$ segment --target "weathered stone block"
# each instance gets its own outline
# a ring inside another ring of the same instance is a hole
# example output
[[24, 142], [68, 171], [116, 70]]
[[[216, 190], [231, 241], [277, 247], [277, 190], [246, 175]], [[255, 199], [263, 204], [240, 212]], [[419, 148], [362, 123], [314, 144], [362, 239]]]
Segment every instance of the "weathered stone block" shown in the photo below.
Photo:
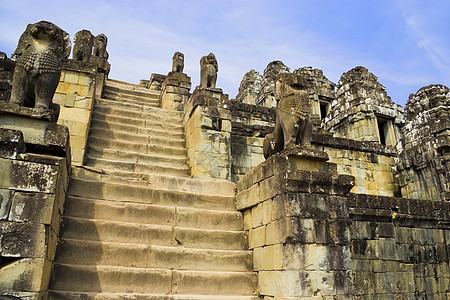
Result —
[[19, 222], [33, 222], [31, 223], [50, 225], [52, 221], [53, 210], [55, 206], [55, 196], [50, 194], [38, 193], [24, 193], [16, 192], [13, 199], [10, 213], [9, 218], [10, 221]]
[[67, 127], [43, 120], [29, 118], [25, 116], [13, 115], [2, 115], [0, 119], [0, 128], [12, 129], [22, 131], [24, 142], [28, 151], [37, 151], [37, 153], [44, 153], [57, 155], [65, 157], [70, 152], [69, 147], [69, 132]]
[[283, 271], [265, 271], [259, 272], [258, 283], [258, 288], [261, 294], [265, 295], [281, 297], [297, 297], [302, 295], [305, 285], [305, 275], [303, 272], [295, 270], [287, 270]]
[[10, 211], [12, 200], [14, 195], [14, 191], [6, 189], [0, 189], [0, 220], [4, 220], [7, 219]]
[[251, 208], [252, 224], [252, 228], [254, 228], [259, 227], [263, 225], [263, 205], [261, 204], [254, 206]]
[[15, 159], [19, 153], [25, 152], [25, 145], [22, 132], [19, 130], [15, 130], [3, 128], [0, 128], [0, 157], [5, 158], [10, 158]]
[[31, 292], [32, 291], [43, 291], [47, 289], [50, 277], [51, 265], [50, 261], [40, 258], [25, 258], [13, 262], [5, 266], [0, 269], [0, 291], [4, 292], [9, 291]]
[[241, 192], [236, 195], [236, 206], [238, 210], [243, 210], [254, 206], [259, 203], [259, 186], [260, 185], [256, 184], [251, 187]]
[[1, 256], [8, 257], [29, 257], [46, 258], [47, 230], [49, 229], [45, 225], [29, 223], [4, 222], [0, 222], [0, 243], [1, 247], [0, 252]]
[[54, 193], [56, 185], [58, 171], [58, 167], [56, 166], [39, 163], [15, 160], [13, 161], [0, 158], [0, 170], [3, 170], [0, 174], [0, 188], [11, 188], [24, 191], [37, 192]]
[[258, 247], [260, 247], [266, 245], [266, 226], [262, 226], [257, 228], [249, 230], [249, 248], [252, 249]]

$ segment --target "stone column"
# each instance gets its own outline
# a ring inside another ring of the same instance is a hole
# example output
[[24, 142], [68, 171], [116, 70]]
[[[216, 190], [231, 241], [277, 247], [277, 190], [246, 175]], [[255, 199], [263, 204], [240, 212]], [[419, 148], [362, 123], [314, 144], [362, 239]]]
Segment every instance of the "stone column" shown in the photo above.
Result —
[[173, 109], [181, 111], [183, 110], [184, 105], [187, 101], [190, 95], [189, 91], [191, 87], [191, 78], [185, 74], [180, 72], [173, 72], [173, 71], [168, 74], [163, 83], [161, 87], [161, 107], [167, 109]]
[[317, 296], [351, 298], [352, 292], [350, 239], [349, 228], [349, 216], [347, 198], [354, 183], [354, 176], [336, 175], [336, 165], [325, 162], [329, 159], [326, 153], [296, 146], [274, 155], [247, 173], [237, 184], [238, 192], [236, 199], [237, 208], [244, 212], [244, 225], [249, 234], [249, 246], [253, 253], [254, 270], [259, 273], [258, 292], [266, 298], [285, 299], [296, 299]]
[[0, 107], [0, 298], [37, 299], [48, 299], [47, 290], [57, 241], [70, 168], [69, 132], [66, 126], [56, 124], [56, 113], [51, 110], [38, 110], [7, 103], [2, 103]]
[[194, 178], [211, 178], [229, 180], [231, 179], [231, 114], [229, 108], [228, 94], [223, 94], [222, 89], [197, 87], [185, 106], [183, 122], [185, 129], [188, 155], [188, 159], [191, 169], [191, 173]]

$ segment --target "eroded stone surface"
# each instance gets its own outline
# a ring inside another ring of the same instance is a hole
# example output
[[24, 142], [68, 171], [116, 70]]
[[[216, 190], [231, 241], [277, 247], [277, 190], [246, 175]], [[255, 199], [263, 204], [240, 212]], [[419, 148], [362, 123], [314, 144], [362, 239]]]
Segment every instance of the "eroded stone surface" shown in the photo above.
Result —
[[73, 55], [73, 59], [79, 61], [87, 62], [91, 56], [92, 52], [92, 48], [94, 43], [94, 37], [90, 31], [88, 30], [81, 30], [75, 34], [74, 39]]
[[403, 129], [403, 136], [398, 147], [399, 153], [397, 172], [403, 196], [413, 198], [435, 200], [450, 200], [450, 92], [448, 87], [441, 85], [432, 85], [421, 88], [414, 96], [412, 93], [406, 105], [406, 123]]
[[336, 136], [349, 138], [364, 141], [372, 141], [394, 147], [400, 138], [400, 129], [404, 124], [403, 108], [392, 101], [385, 91], [385, 87], [380, 84], [376, 76], [363, 67], [359, 66], [342, 75], [337, 87], [336, 98], [331, 105], [331, 110], [325, 120], [325, 128], [330, 131]]

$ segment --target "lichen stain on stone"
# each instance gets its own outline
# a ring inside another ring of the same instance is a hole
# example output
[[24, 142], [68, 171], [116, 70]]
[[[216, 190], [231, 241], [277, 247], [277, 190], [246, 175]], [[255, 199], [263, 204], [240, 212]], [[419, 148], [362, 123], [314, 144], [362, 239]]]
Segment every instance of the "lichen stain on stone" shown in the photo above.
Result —
[[16, 184], [17, 188], [29, 191], [42, 192], [51, 192], [51, 188], [54, 186], [55, 182], [54, 180], [57, 174], [57, 170], [52, 166], [42, 164], [27, 162], [23, 162], [17, 161], [13, 166], [11, 174], [12, 182]]

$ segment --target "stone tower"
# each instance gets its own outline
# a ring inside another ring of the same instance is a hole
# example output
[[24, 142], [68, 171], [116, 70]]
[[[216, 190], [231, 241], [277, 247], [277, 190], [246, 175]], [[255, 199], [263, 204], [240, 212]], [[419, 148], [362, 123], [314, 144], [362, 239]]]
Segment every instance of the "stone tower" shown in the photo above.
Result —
[[261, 89], [261, 85], [262, 77], [257, 71], [251, 70], [245, 74], [240, 84], [239, 91], [238, 95], [236, 96], [236, 100], [243, 103], [248, 104], [256, 105], [257, 103], [258, 95]]
[[448, 87], [441, 85], [430, 85], [420, 89], [415, 95], [411, 94], [406, 104], [406, 124], [403, 129], [403, 135], [399, 149], [399, 160], [397, 168], [397, 173], [403, 197], [433, 200], [450, 200], [450, 91]]
[[325, 128], [330, 131], [337, 137], [344, 137], [356, 140], [378, 142], [385, 145], [391, 146], [395, 146], [400, 137], [400, 130], [403, 124], [403, 108], [399, 105], [395, 104], [387, 94], [384, 86], [378, 82], [378, 78], [363, 67], [359, 66], [342, 75], [338, 83], [336, 95], [336, 100], [332, 102], [330, 115], [327, 115]]
[[316, 126], [320, 126], [322, 122], [331, 110], [331, 105], [332, 101], [336, 98], [335, 93], [335, 84], [329, 80], [323, 75], [323, 71], [318, 69], [314, 69], [311, 67], [304, 67], [294, 71], [294, 73], [302, 76], [306, 81], [308, 85], [307, 90], [308, 90], [311, 106], [311, 118], [313, 122]]

